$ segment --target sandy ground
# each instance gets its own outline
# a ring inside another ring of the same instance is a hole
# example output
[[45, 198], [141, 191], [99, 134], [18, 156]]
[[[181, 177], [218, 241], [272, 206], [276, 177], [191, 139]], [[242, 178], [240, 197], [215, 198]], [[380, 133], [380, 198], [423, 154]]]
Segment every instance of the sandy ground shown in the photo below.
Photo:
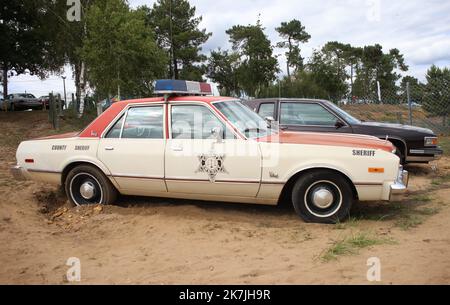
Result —
[[[307, 224], [301, 221], [290, 207], [270, 207], [146, 198], [122, 197], [116, 206], [74, 208], [67, 205], [65, 197], [56, 187], [30, 182], [15, 182], [9, 175], [8, 168], [15, 163], [15, 144], [21, 139], [50, 133], [43, 113], [24, 112], [11, 114], [0, 113], [0, 128], [2, 132], [0, 145], [0, 284], [29, 284], [66, 283], [67, 259], [71, 256], [81, 260], [81, 283], [198, 284], [302, 284], [343, 283], [370, 284], [366, 278], [368, 257], [378, 257], [381, 262], [381, 284], [450, 284], [450, 178], [450, 158], [444, 158], [438, 162], [438, 171], [433, 171], [430, 166], [418, 166], [410, 167], [413, 176], [409, 193], [393, 203], [360, 203], [354, 208], [352, 219], [346, 223], [337, 225]], [[389, 242], [362, 248], [349, 255], [338, 255], [333, 259], [325, 259], [328, 250], [339, 241], [361, 233]]]

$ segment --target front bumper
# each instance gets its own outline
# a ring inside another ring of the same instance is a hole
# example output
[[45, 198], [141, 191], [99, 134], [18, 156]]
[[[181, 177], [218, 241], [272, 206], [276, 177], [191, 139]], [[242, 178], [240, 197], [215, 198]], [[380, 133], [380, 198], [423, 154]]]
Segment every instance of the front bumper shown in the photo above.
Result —
[[26, 170], [23, 168], [17, 165], [12, 167], [11, 166], [10, 171], [11, 175], [15, 178], [14, 179], [21, 181], [27, 180]]
[[406, 192], [409, 182], [409, 175], [408, 171], [404, 170], [402, 165], [400, 166], [398, 174], [395, 182], [390, 187], [390, 189], [391, 195], [396, 194], [400, 194]]
[[443, 154], [443, 150], [439, 147], [435, 148], [431, 148], [415, 149], [410, 149], [409, 154], [406, 159], [407, 162], [429, 162], [440, 159], [441, 158]]

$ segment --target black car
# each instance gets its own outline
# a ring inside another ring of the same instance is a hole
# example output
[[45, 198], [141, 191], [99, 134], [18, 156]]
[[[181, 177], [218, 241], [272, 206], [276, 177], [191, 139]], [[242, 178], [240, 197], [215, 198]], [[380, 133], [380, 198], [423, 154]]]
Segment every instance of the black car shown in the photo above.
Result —
[[363, 134], [377, 137], [381, 139], [387, 139], [393, 143], [397, 149], [397, 153], [401, 159], [403, 164], [412, 163], [426, 163], [438, 159], [442, 156], [443, 152], [437, 145], [438, 139], [432, 130], [411, 126], [373, 122], [366, 122], [358, 120], [331, 102], [323, 100], [303, 99], [258, 99], [246, 101], [246, 105], [252, 109], [265, 119], [277, 121], [282, 129], [289, 131], [324, 132], [345, 133]]

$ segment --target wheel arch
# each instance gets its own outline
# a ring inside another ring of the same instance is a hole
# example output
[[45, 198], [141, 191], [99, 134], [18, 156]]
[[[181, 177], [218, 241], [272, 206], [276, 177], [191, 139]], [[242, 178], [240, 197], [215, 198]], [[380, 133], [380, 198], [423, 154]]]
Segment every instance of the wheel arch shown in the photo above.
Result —
[[394, 137], [395, 138], [391, 138], [387, 139], [397, 148], [400, 148], [402, 151], [402, 155], [404, 159], [403, 161], [406, 161], [407, 155], [407, 150], [408, 152], [406, 141], [402, 139]]
[[[100, 171], [106, 176], [108, 177], [109, 175], [102, 167], [95, 163], [91, 161], [85, 160], [81, 160], [77, 161], [72, 161], [65, 165], [62, 171], [61, 176], [61, 185], [64, 185], [67, 176], [70, 171], [74, 168], [81, 165], [87, 165], [92, 166], [96, 168]], [[113, 184], [116, 184], [113, 182], [112, 180]]]
[[288, 179], [281, 192], [278, 203], [279, 205], [292, 204], [291, 193], [296, 181], [302, 176], [308, 173], [319, 170], [324, 170], [333, 172], [338, 174], [342, 176], [349, 184], [352, 190], [353, 196], [355, 200], [358, 200], [358, 193], [354, 184], [347, 174], [334, 168], [324, 167], [312, 167], [314, 168], [309, 168], [301, 170], [297, 172]]

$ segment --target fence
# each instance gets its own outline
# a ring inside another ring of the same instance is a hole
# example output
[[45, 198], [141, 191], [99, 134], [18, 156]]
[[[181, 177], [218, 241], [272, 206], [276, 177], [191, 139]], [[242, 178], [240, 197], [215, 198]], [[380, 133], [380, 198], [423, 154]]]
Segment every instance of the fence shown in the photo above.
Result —
[[[65, 116], [69, 116], [78, 117], [80, 110], [80, 99], [75, 96], [75, 94], [71, 94], [71, 98], [70, 102], [61, 99], [60, 94], [54, 95], [50, 92], [49, 97], [48, 107], [43, 107], [43, 111], [48, 110], [48, 119], [54, 129], [60, 129], [60, 121], [61, 117]], [[95, 101], [90, 97], [86, 95], [85, 101], [84, 110], [85, 112], [97, 110]]]
[[363, 97], [354, 97], [348, 100], [344, 100], [340, 102], [341, 106], [346, 110], [361, 119], [369, 121], [377, 121], [404, 124], [422, 127], [431, 129], [438, 134], [450, 135], [450, 123], [449, 119], [450, 107], [450, 87], [445, 84], [417, 84], [405, 83], [403, 88], [396, 88], [388, 90], [382, 88], [374, 94]]
[[354, 93], [353, 96], [342, 99], [332, 99], [333, 95], [310, 87], [304, 88], [295, 88], [295, 83], [284, 83], [271, 89], [274, 92], [262, 93], [263, 96], [271, 97], [278, 96], [286, 98], [317, 98], [326, 99], [334, 102], [359, 119], [367, 121], [374, 121], [403, 124], [417, 126], [432, 129], [435, 133], [445, 135], [450, 135], [450, 123], [449, 119], [450, 109], [450, 83], [440, 79], [424, 84], [415, 82], [411, 83], [403, 82], [402, 85], [391, 88], [385, 88], [376, 84], [372, 84], [372, 89], [359, 88], [353, 91], [367, 92], [360, 94]]

